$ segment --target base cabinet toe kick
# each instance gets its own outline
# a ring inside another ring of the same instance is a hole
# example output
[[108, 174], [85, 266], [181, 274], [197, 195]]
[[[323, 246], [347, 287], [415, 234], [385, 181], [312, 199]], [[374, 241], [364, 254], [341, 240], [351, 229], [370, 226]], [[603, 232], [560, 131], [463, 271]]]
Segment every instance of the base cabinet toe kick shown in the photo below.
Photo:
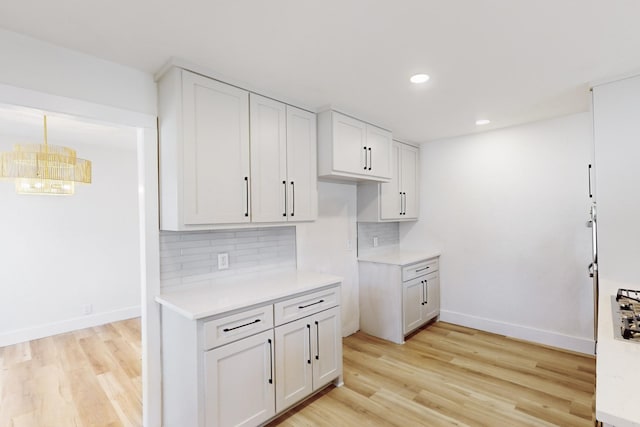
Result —
[[163, 427], [216, 427], [239, 426], [253, 427], [265, 424], [330, 384], [342, 385], [342, 341], [340, 307], [340, 283], [331, 285], [230, 312], [192, 321], [168, 307], [162, 306]]

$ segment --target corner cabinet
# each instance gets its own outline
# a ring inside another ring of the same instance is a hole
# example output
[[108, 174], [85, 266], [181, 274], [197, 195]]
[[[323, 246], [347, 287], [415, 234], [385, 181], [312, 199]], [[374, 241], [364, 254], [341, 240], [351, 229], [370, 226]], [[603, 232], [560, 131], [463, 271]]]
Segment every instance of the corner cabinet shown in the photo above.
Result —
[[393, 140], [393, 146], [391, 159], [392, 173], [392, 181], [385, 183], [359, 183], [357, 199], [358, 221], [363, 222], [410, 221], [418, 219], [419, 211], [419, 148], [413, 145]]
[[274, 300], [199, 319], [190, 319], [170, 306], [162, 306], [163, 425], [167, 427], [216, 427], [239, 426], [251, 427], [261, 425], [331, 383], [342, 386], [342, 342], [340, 308], [340, 284], [336, 283]]
[[391, 132], [329, 109], [318, 114], [318, 173], [319, 177], [331, 179], [357, 181], [369, 181], [388, 182], [392, 176], [391, 168], [392, 140]]
[[317, 215], [316, 132], [315, 114], [254, 94], [240, 88], [178, 68], [172, 68], [159, 79], [160, 191], [161, 229], [173, 231], [207, 229], [252, 223], [271, 223], [314, 220]]
[[359, 260], [360, 294], [360, 326], [362, 331], [371, 335], [400, 344], [404, 343], [404, 337], [433, 319], [439, 316], [440, 308], [439, 257], [432, 257], [421, 260], [412, 260], [406, 263], [402, 262], [389, 263], [379, 259], [373, 261]]

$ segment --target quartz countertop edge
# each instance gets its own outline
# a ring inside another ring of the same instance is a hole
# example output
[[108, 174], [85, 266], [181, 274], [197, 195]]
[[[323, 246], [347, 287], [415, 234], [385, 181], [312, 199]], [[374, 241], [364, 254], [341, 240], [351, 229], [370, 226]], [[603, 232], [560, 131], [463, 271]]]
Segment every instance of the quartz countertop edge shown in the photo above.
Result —
[[440, 256], [440, 251], [407, 251], [396, 249], [387, 251], [380, 251], [362, 254], [358, 256], [358, 261], [379, 263], [403, 266], [424, 260]]
[[215, 281], [214, 284], [197, 286], [175, 290], [157, 295], [155, 301], [192, 321], [229, 312], [239, 309], [269, 302], [341, 283], [343, 279], [341, 277], [327, 274], [296, 270], [292, 271], [255, 275], [235, 276]]
[[640, 343], [629, 342], [613, 337], [619, 326], [614, 324], [612, 296], [614, 300], [619, 288], [638, 289], [637, 285], [633, 286], [604, 279], [600, 279], [599, 299], [598, 336], [596, 366], [596, 420], [618, 427], [640, 427], [640, 405], [638, 401], [629, 397], [629, 385], [635, 385], [640, 383], [640, 371], [637, 367], [640, 357]]

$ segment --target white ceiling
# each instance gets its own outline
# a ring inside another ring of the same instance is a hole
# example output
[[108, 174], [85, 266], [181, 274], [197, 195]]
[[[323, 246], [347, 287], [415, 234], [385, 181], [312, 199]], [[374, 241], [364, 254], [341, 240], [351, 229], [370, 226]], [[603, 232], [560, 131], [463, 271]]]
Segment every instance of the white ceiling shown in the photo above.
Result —
[[[480, 117], [493, 120], [482, 131], [589, 109], [588, 83], [640, 70], [640, 2], [636, 0], [326, 0], [134, 0], [86, 1], [78, 0], [25, 0], [0, 2], [0, 27], [15, 31], [152, 73], [174, 55], [274, 95], [314, 107], [331, 104], [346, 112], [391, 129], [396, 137], [418, 142], [479, 131], [473, 122]], [[412, 85], [407, 78], [420, 71], [431, 75], [431, 80], [420, 88]]]

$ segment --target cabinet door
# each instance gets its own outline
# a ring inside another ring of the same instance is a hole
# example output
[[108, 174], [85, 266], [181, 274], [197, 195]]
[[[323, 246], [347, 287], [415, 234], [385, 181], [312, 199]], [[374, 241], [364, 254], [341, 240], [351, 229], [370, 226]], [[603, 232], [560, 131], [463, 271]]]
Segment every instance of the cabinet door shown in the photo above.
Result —
[[425, 282], [426, 287], [427, 299], [426, 303], [423, 307], [423, 316], [425, 321], [430, 320], [435, 317], [439, 315], [440, 307], [440, 294], [439, 275], [437, 274], [427, 275]]
[[382, 178], [390, 179], [392, 176], [391, 172], [392, 138], [391, 132], [371, 125], [366, 125], [366, 144], [368, 153], [367, 166], [367, 174]]
[[287, 117], [286, 125], [287, 143], [287, 183], [289, 190], [287, 201], [287, 213], [290, 221], [308, 221], [317, 219], [317, 170], [316, 115], [312, 113], [287, 105], [286, 109]]
[[182, 74], [183, 96], [183, 203], [185, 224], [241, 223], [249, 221], [249, 119], [248, 92], [183, 70]]
[[401, 219], [405, 216], [402, 214], [404, 210], [404, 196], [401, 189], [401, 177], [400, 173], [401, 167], [400, 144], [394, 142], [392, 147], [391, 164], [392, 177], [390, 182], [380, 184], [380, 219], [387, 220]]
[[313, 316], [312, 352], [313, 368], [313, 386], [315, 390], [327, 384], [342, 374], [342, 340], [340, 316], [340, 307], [334, 307], [334, 308], [324, 311]]
[[286, 163], [287, 138], [286, 131], [286, 108], [285, 104], [251, 93], [250, 98], [251, 159], [251, 222], [281, 222], [287, 220], [286, 196], [288, 187]]
[[418, 164], [419, 160], [419, 150], [415, 147], [404, 144], [400, 144], [399, 154], [400, 158], [400, 171], [399, 175], [404, 201], [404, 213], [402, 216], [403, 219], [417, 219], [419, 208], [419, 168]]
[[280, 412], [312, 393], [312, 358], [311, 354], [312, 330], [311, 318], [307, 317], [275, 328], [275, 340], [276, 344], [275, 355], [276, 385], [276, 411]]
[[403, 330], [405, 335], [420, 326], [424, 322], [423, 313], [423, 309], [425, 297], [425, 287], [423, 281], [423, 277], [420, 277], [403, 283]]
[[205, 352], [205, 423], [207, 427], [246, 426], [255, 426], [265, 421], [275, 415], [275, 395], [273, 380], [274, 367], [273, 362], [273, 331], [269, 330], [245, 339]]
[[366, 124], [362, 122], [336, 112], [332, 112], [333, 142], [333, 169], [340, 172], [344, 172], [365, 175], [369, 174], [368, 167], [368, 153], [366, 141]]

